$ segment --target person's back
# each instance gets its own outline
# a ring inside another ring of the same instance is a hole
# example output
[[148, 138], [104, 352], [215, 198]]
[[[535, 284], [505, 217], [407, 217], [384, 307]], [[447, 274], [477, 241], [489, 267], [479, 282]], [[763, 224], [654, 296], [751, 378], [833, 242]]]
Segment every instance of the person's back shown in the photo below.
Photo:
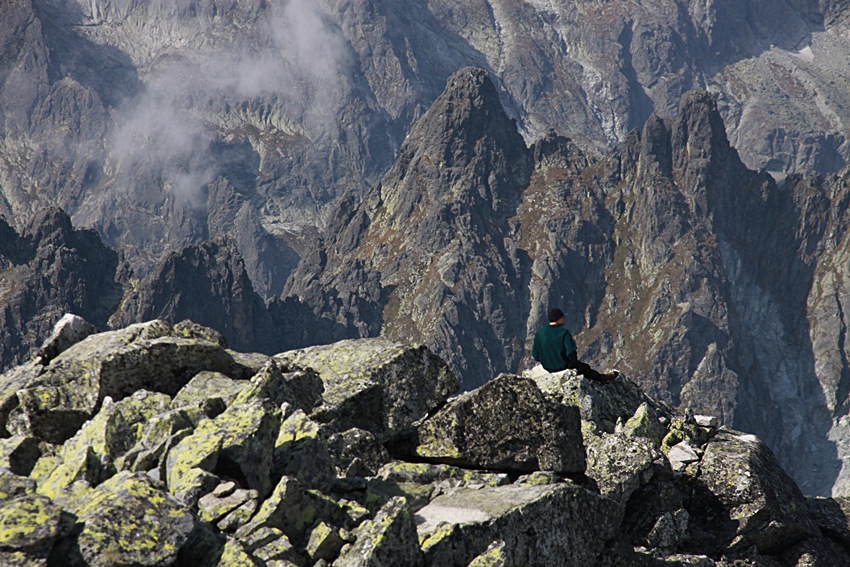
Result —
[[574, 369], [587, 378], [595, 381], [608, 382], [615, 379], [619, 376], [619, 372], [615, 370], [607, 374], [602, 374], [593, 369], [588, 365], [578, 359], [576, 344], [570, 332], [564, 325], [564, 314], [559, 308], [551, 308], [548, 313], [549, 324], [539, 329], [535, 335], [532, 351], [532, 356], [547, 372], [557, 372], [568, 369]]
[[548, 372], [555, 372], [567, 369], [571, 361], [576, 357], [576, 346], [571, 334], [567, 328], [562, 325], [553, 325], [549, 324], [539, 329], [535, 335], [532, 355]]

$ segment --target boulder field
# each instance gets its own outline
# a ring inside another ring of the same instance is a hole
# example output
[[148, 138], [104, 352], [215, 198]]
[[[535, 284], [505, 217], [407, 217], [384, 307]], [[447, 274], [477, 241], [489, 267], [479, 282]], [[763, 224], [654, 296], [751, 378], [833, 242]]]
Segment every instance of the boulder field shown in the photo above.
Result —
[[722, 427], [710, 416], [681, 415], [647, 396], [627, 375], [610, 384], [593, 383], [572, 372], [498, 376], [475, 390], [459, 393], [459, 379], [428, 348], [376, 339], [349, 340], [270, 356], [229, 350], [220, 333], [187, 321], [174, 325], [158, 320], [101, 333], [74, 315], [65, 316], [32, 359], [0, 376], [0, 566], [238, 566], [265, 567], [502, 566], [833, 566], [850, 564], [850, 500], [805, 497], [759, 438]]

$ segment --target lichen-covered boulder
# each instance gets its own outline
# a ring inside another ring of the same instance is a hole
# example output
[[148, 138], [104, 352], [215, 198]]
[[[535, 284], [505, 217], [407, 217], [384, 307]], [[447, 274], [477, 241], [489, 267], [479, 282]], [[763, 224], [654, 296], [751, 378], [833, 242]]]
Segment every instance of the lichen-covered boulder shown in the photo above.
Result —
[[231, 405], [236, 396], [248, 383], [243, 380], [235, 380], [220, 372], [202, 371], [190, 379], [172, 399], [172, 408], [181, 408], [190, 406], [199, 408], [207, 417], [214, 418], [225, 410], [227, 406]]
[[345, 548], [340, 556], [334, 563], [334, 567], [393, 567], [399, 565], [414, 567], [423, 565], [423, 557], [418, 543], [416, 527], [413, 516], [404, 498], [397, 497], [389, 500], [376, 515], [374, 519], [365, 522], [353, 531], [353, 535], [356, 539], [354, 544]]
[[306, 547], [307, 553], [313, 561], [325, 560], [329, 562], [334, 560], [338, 555], [345, 542], [340, 534], [340, 529], [324, 522], [320, 522], [311, 532]]
[[39, 493], [54, 499], [76, 481], [86, 481], [93, 487], [110, 477], [120, 468], [124, 454], [138, 443], [145, 423], [156, 415], [167, 410], [171, 400], [169, 396], [142, 390], [118, 402], [107, 401], [95, 417], [62, 446], [59, 453], [60, 462], [48, 477], [39, 483]]
[[220, 485], [212, 492], [202, 497], [198, 502], [198, 509], [201, 519], [216, 525], [223, 521], [225, 525], [218, 525], [221, 531], [234, 531], [246, 523], [257, 509], [258, 505], [258, 494], [256, 490], [238, 488], [235, 482], [231, 481]]
[[340, 474], [344, 476], [374, 476], [377, 470], [392, 459], [384, 446], [380, 444], [372, 433], [358, 428], [352, 428], [345, 431], [333, 434], [328, 440], [328, 448], [335, 465]]
[[509, 567], [508, 558], [505, 549], [505, 541], [498, 541], [492, 543], [484, 552], [471, 561], [467, 567]]
[[649, 440], [642, 437], [630, 438], [622, 434], [608, 434], [603, 432], [598, 434], [589, 434], [584, 437], [587, 457], [586, 475], [595, 481], [601, 494], [625, 505], [634, 491], [640, 486], [649, 482], [653, 475], [655, 465], [662, 463], [665, 457]]
[[21, 552], [31, 557], [45, 557], [55, 542], [62, 534], [62, 509], [47, 498], [39, 495], [20, 495], [7, 500], [0, 500], [0, 550]]
[[22, 476], [16, 474], [9, 469], [0, 467], [0, 502], [12, 499], [18, 496], [33, 495], [36, 493], [36, 482], [32, 479]]
[[638, 407], [633, 416], [626, 421], [623, 428], [623, 434], [629, 437], [641, 437], [650, 440], [655, 447], [660, 447], [663, 440], [667, 433], [667, 428], [661, 421], [663, 417], [654, 407], [649, 405], [647, 402], [643, 402]]
[[[731, 544], [734, 537], [736, 547], [752, 545], [763, 553], [781, 550], [804, 538], [820, 534], [809, 514], [806, 501], [795, 483], [780, 466], [770, 449], [754, 436], [721, 430], [707, 445], [699, 467], [698, 483], [705, 490], [697, 491], [688, 509], [691, 515], [705, 531], [715, 533], [720, 540]], [[716, 509], [718, 501], [733, 524], [733, 533], [725, 533], [726, 528], [704, 514]]]
[[173, 396], [197, 373], [204, 370], [218, 371], [233, 377], [247, 377], [247, 369], [236, 364], [223, 347], [218, 344], [193, 337], [179, 336], [167, 322], [151, 321], [115, 331], [91, 335], [54, 358], [42, 373], [17, 392], [19, 406], [14, 412], [16, 427], [29, 432], [40, 439], [53, 443], [62, 443], [93, 415], [107, 396], [117, 401], [143, 389]]
[[228, 538], [225, 544], [221, 556], [215, 561], [210, 564], [215, 567], [260, 567], [261, 565], [245, 548], [243, 544], [239, 540], [232, 538]]
[[286, 535], [278, 529], [270, 527], [263, 527], [256, 530], [240, 541], [247, 551], [254, 557], [263, 561], [268, 565], [278, 567], [288, 567], [305, 565], [305, 553], [293, 546]]
[[404, 430], [438, 406], [459, 389], [458, 381], [444, 362], [423, 346], [405, 346], [382, 339], [358, 339], [278, 354], [276, 358], [286, 365], [314, 369], [325, 383], [321, 406], [313, 414], [319, 421], [332, 424], [334, 431], [339, 432], [355, 427], [370, 431], [380, 439]]
[[[32, 360], [10, 369], [0, 376], [0, 435], [14, 435], [18, 427], [14, 424], [9, 424], [9, 415], [19, 406], [18, 392], [40, 376], [44, 371], [44, 367], [38, 361]], [[25, 436], [26, 431], [20, 433]]]
[[271, 358], [251, 379], [249, 385], [236, 396], [235, 403], [243, 402], [254, 397], [263, 397], [268, 399], [279, 406], [285, 403], [308, 412], [312, 411], [321, 401], [324, 388], [323, 382], [316, 372], [310, 369], [284, 372], [279, 361]]
[[608, 384], [586, 379], [572, 369], [554, 373], [527, 373], [526, 375], [535, 381], [541, 391], [552, 400], [579, 408], [581, 412], [581, 419], [592, 423], [601, 430], [610, 433], [614, 432], [618, 421], [625, 422], [634, 416], [644, 402], [655, 417], [670, 416], [672, 411], [650, 398], [635, 383], [622, 376]]
[[538, 486], [513, 484], [506, 486], [459, 490], [436, 498], [429, 504], [417, 512], [418, 533], [427, 566], [464, 567], [484, 553], [494, 541], [505, 541], [504, 551], [509, 565], [581, 567], [604, 564], [608, 547], [615, 537], [622, 518], [622, 507], [613, 501], [571, 483]]
[[254, 398], [246, 402], [233, 405], [216, 418], [202, 421], [192, 434], [184, 438], [169, 452], [166, 463], [167, 482], [170, 493], [188, 504], [196, 502], [203, 494], [210, 480], [209, 475], [215, 475], [220, 472], [239, 481], [243, 487], [257, 490], [261, 498], [268, 494], [271, 487], [271, 474], [274, 448], [281, 422], [281, 410], [266, 399]]
[[159, 478], [166, 478], [165, 460], [169, 450], [192, 433], [194, 429], [205, 417], [201, 409], [195, 406], [184, 406], [184, 407], [163, 412], [154, 416], [144, 423], [141, 430], [139, 441], [119, 460], [118, 468], [133, 471], [155, 471]]
[[303, 410], [298, 409], [288, 416], [281, 425], [275, 444], [273, 463], [273, 477], [288, 476], [300, 479], [308, 486], [324, 490], [328, 489], [332, 481], [336, 476], [336, 469], [328, 448], [324, 432], [321, 426], [307, 417]]
[[585, 470], [585, 456], [578, 410], [569, 406], [555, 403], [545, 397], [531, 380], [512, 375], [503, 374], [478, 389], [462, 394], [451, 400], [435, 414], [424, 421], [417, 429], [417, 442], [413, 452], [419, 458], [470, 468], [517, 472], [530, 472], [541, 470], [575, 473]]
[[190, 510], [155, 485], [147, 476], [124, 471], [111, 478], [87, 494], [74, 510], [80, 530], [74, 539], [76, 544], [67, 546], [71, 551], [70, 564], [75, 564], [75, 559], [85, 565], [93, 567], [112, 567], [116, 565], [163, 566], [174, 564], [181, 548], [188, 540], [195, 527], [195, 519]]
[[259, 529], [268, 527], [279, 529], [292, 541], [299, 544], [304, 544], [308, 535], [308, 530], [319, 521], [328, 521], [333, 523], [342, 522], [346, 512], [341, 505], [329, 497], [314, 489], [309, 489], [295, 478], [283, 477], [272, 492], [265, 500], [250, 522], [236, 532], [237, 537], [244, 539]]

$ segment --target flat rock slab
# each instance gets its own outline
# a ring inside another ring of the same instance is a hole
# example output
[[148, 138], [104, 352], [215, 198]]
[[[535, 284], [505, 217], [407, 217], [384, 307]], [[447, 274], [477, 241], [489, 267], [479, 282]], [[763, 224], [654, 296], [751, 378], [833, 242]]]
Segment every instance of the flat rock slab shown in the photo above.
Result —
[[463, 489], [437, 497], [415, 515], [420, 542], [428, 565], [451, 566], [466, 566], [476, 558], [485, 553], [494, 541], [505, 541], [503, 553], [509, 556], [508, 563], [512, 565], [581, 567], [597, 564], [605, 552], [606, 543], [614, 537], [622, 516], [622, 508], [614, 502], [570, 483], [547, 485], [515, 485], [474, 489]]

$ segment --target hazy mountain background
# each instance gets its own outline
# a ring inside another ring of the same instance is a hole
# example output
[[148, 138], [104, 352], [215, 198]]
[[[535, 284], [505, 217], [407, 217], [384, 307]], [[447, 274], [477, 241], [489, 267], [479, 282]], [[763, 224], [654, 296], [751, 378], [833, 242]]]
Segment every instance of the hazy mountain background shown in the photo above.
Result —
[[275, 351], [352, 336], [378, 335], [425, 342], [446, 359], [468, 387], [527, 365], [528, 340], [550, 304], [562, 307], [588, 361], [618, 367], [661, 400], [715, 415], [766, 440], [807, 493], [848, 492], [850, 348], [846, 340], [850, 274], [846, 131], [850, 112], [850, 18], [846, 1], [577, 2], [529, 0], [449, 1], [7, 0], [0, 5], [0, 216], [0, 317], [4, 323], [0, 355], [4, 366], [22, 359], [64, 311], [74, 310], [102, 327], [155, 317], [195, 319], [218, 328], [240, 349]]

